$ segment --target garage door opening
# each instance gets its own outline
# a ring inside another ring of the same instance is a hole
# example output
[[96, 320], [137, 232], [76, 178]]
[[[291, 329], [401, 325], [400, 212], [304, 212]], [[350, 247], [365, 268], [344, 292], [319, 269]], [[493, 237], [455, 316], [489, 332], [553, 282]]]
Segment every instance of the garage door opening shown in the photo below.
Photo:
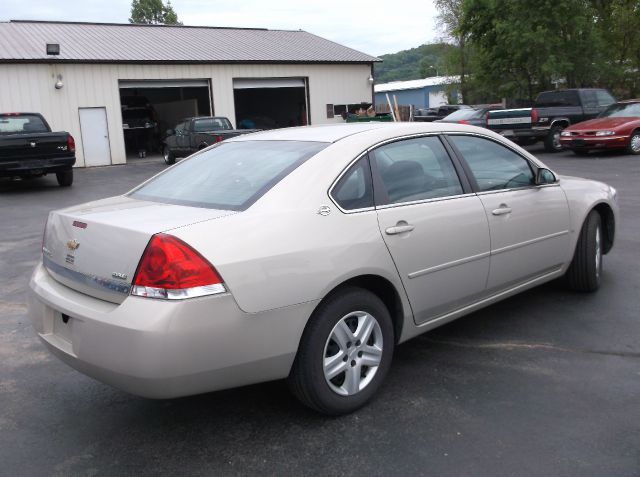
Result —
[[305, 78], [268, 78], [264, 79], [234, 79], [234, 98], [237, 127], [249, 129], [271, 129], [305, 125], [309, 125], [307, 83]]
[[166, 133], [167, 129], [171, 129], [181, 120], [187, 117], [211, 115], [211, 98], [209, 80], [173, 80], [171, 81], [120, 81], [119, 88], [127, 160], [154, 154], [161, 154], [161, 142]]

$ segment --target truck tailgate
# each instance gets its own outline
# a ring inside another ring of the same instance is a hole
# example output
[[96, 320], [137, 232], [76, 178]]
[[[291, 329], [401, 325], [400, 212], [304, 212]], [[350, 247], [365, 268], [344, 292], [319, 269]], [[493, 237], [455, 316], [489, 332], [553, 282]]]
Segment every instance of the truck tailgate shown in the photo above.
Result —
[[52, 132], [50, 133], [40, 133], [22, 134], [0, 135], [0, 162], [6, 162], [25, 161], [44, 158], [51, 159], [62, 157], [68, 157], [70, 153], [67, 142], [68, 134], [65, 132]]

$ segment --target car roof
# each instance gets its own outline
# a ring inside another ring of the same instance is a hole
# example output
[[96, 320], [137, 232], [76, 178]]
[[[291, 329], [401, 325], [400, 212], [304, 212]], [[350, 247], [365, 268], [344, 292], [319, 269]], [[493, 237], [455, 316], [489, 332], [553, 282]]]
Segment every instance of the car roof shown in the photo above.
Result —
[[394, 132], [400, 135], [407, 134], [452, 131], [470, 131], [464, 127], [450, 123], [401, 122], [372, 122], [320, 125], [285, 128], [247, 134], [228, 139], [224, 142], [251, 141], [255, 140], [274, 141], [301, 141], [333, 143], [345, 138], [364, 133], [378, 131], [388, 133]]

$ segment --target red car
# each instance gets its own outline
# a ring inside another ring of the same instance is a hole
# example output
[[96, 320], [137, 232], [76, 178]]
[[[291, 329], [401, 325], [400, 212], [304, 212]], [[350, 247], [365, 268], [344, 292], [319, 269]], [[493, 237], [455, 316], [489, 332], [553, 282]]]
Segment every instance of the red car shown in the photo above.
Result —
[[573, 125], [563, 130], [560, 137], [561, 145], [579, 155], [587, 154], [589, 150], [604, 149], [626, 149], [629, 154], [640, 155], [640, 99], [633, 100], [621, 101], [611, 105], [596, 118]]

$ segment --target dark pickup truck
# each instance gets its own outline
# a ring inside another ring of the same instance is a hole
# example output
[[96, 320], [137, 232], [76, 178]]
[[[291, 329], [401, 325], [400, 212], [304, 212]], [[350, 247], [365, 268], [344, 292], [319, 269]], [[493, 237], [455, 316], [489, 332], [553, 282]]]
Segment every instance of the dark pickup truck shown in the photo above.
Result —
[[511, 109], [491, 111], [487, 119], [487, 127], [492, 130], [521, 144], [529, 144], [543, 139], [546, 152], [557, 152], [561, 150], [560, 136], [563, 129], [573, 124], [594, 118], [616, 101], [606, 89], [582, 88], [546, 91], [539, 94], [532, 108]]
[[163, 146], [163, 158], [167, 164], [174, 164], [177, 157], [185, 157], [209, 146], [229, 138], [253, 132], [260, 131], [257, 129], [234, 129], [228, 118], [224, 117], [194, 117], [184, 119], [172, 129], [167, 130]]
[[73, 171], [72, 167], [75, 163], [75, 143], [73, 138], [68, 132], [53, 132], [42, 115], [37, 113], [0, 113], [0, 177], [38, 177], [51, 173], [55, 173], [59, 185], [65, 187], [71, 186], [73, 181]]

